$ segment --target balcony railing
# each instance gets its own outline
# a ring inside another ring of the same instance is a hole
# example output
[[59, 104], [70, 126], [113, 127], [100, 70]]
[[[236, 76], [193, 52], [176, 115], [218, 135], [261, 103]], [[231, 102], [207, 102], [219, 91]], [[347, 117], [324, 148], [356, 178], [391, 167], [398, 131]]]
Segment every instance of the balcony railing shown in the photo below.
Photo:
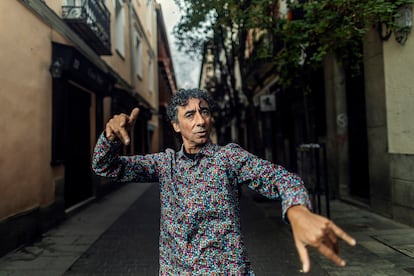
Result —
[[87, 44], [99, 55], [111, 55], [110, 20], [110, 14], [102, 0], [67, 0], [65, 4], [62, 7], [62, 17], [72, 29], [76, 31]]

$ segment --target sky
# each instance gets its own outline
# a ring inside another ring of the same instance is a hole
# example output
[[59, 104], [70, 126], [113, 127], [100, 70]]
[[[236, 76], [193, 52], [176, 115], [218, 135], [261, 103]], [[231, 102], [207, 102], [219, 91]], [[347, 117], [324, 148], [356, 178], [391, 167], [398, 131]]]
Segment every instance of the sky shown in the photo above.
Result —
[[201, 63], [200, 60], [193, 60], [188, 56], [185, 53], [179, 52], [175, 44], [175, 39], [172, 33], [173, 28], [178, 22], [180, 17], [180, 13], [174, 1], [175, 0], [156, 0], [161, 6], [167, 31], [170, 48], [172, 56], [175, 74], [178, 88], [193, 88], [198, 87], [198, 83]]

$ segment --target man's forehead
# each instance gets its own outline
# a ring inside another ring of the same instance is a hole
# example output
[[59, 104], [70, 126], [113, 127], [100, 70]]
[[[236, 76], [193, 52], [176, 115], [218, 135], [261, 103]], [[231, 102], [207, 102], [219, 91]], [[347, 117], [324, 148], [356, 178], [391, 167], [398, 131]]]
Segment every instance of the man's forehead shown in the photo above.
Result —
[[196, 106], [201, 107], [209, 107], [208, 103], [203, 99], [201, 97], [200, 99], [196, 98], [190, 98], [186, 104], [182, 106], [179, 106], [179, 108], [184, 109], [192, 109]]

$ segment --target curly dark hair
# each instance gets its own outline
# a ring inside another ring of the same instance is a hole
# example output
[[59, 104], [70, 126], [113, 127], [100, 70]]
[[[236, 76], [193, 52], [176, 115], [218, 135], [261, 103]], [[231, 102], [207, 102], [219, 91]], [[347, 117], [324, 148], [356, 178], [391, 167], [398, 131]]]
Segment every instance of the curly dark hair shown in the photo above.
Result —
[[167, 115], [170, 121], [173, 122], [177, 122], [178, 118], [177, 116], [178, 114], [178, 106], [185, 106], [191, 98], [197, 99], [201, 99], [205, 100], [208, 104], [211, 111], [214, 109], [215, 105], [214, 101], [208, 92], [202, 90], [197, 88], [192, 88], [194, 89], [180, 89], [171, 99], [169, 105], [168, 103], [167, 111]]

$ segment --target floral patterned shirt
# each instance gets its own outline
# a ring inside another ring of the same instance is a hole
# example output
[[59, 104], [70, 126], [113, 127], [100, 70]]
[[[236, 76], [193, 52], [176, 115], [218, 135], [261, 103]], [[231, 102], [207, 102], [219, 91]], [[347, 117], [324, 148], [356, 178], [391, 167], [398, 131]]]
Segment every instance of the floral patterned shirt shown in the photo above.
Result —
[[284, 219], [288, 208], [294, 205], [305, 205], [310, 208], [309, 196], [300, 178], [281, 167], [251, 154], [236, 144], [229, 144], [224, 147], [208, 142], [193, 159], [187, 157], [183, 151], [183, 147], [177, 152], [171, 149], [158, 153], [144, 155], [126, 156], [119, 156], [121, 145], [119, 141], [111, 142], [101, 135], [95, 147], [92, 167], [96, 174], [122, 181], [134, 181], [139, 182], [158, 181], [160, 189], [161, 212], [159, 245], [160, 259], [160, 275], [203, 275], [207, 274], [244, 275], [254, 275], [248, 260], [241, 233], [239, 207], [239, 185], [245, 183], [252, 189], [271, 199], [281, 198]]

